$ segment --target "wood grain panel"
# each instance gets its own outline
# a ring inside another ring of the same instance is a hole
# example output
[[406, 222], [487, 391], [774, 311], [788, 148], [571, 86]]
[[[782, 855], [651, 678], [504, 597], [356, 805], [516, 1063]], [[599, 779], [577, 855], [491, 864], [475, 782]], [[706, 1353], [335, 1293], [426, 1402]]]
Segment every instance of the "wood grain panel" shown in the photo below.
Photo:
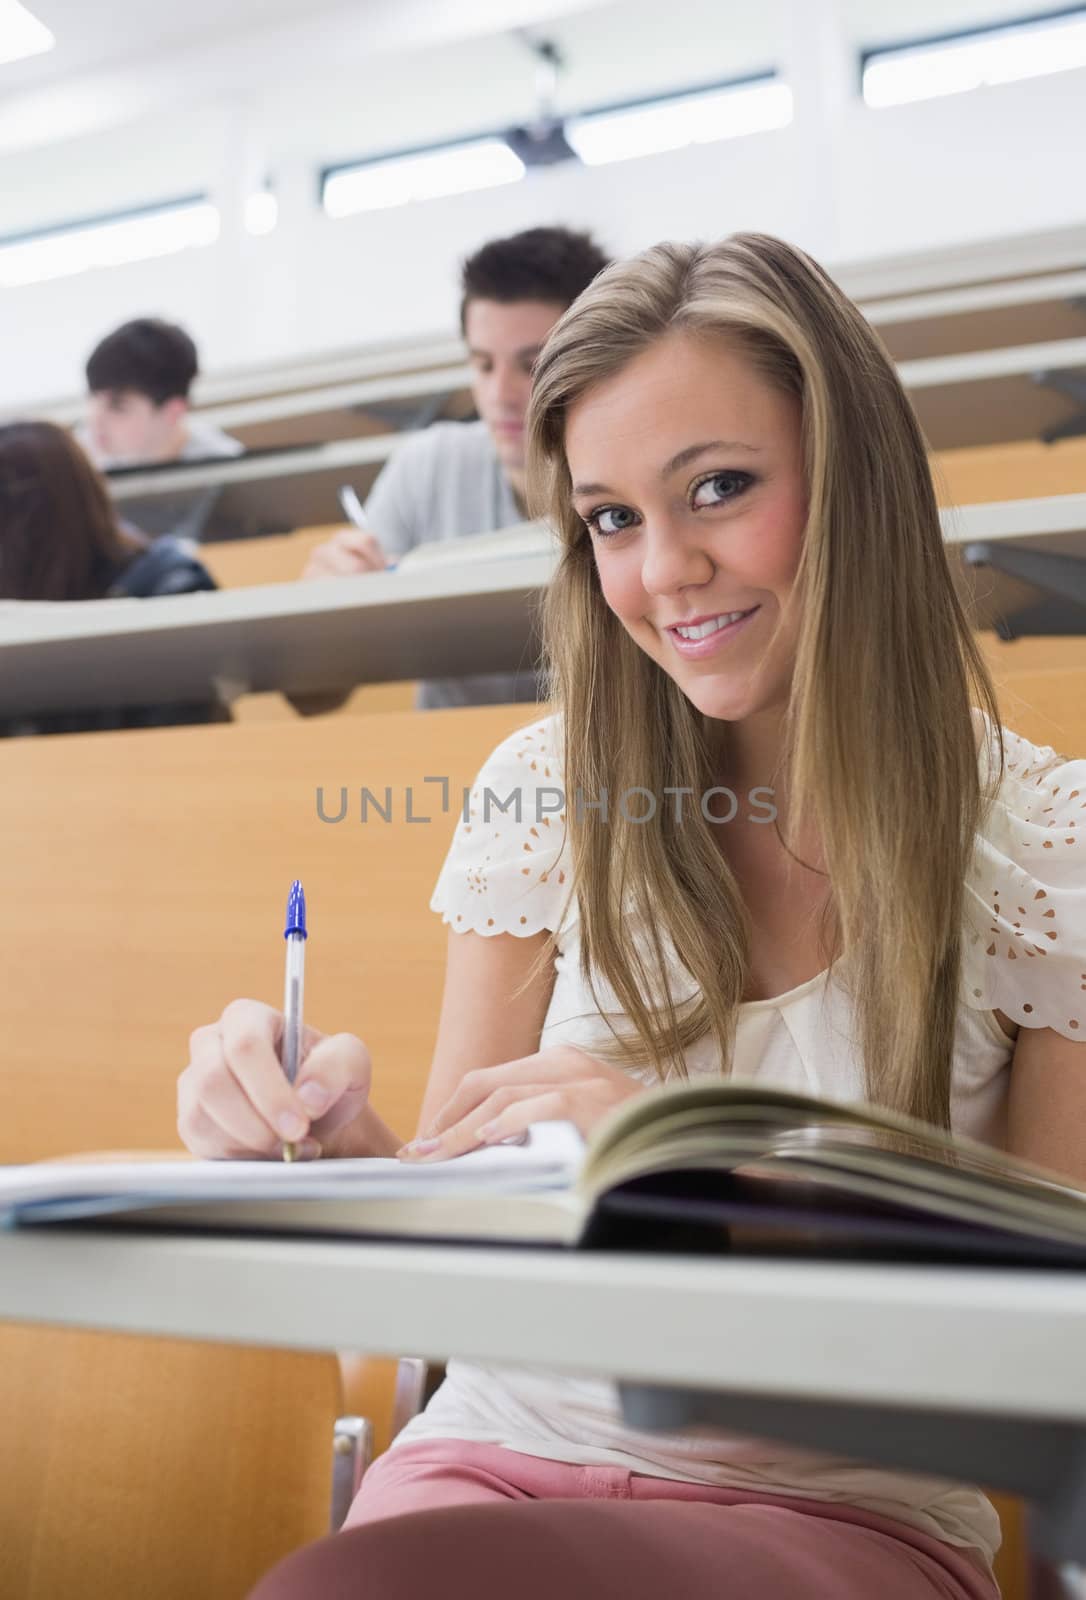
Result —
[[[186, 728], [7, 742], [0, 750], [0, 824], [6, 844], [6, 896], [20, 907], [21, 940], [10, 956], [1, 1078], [9, 1108], [0, 1122], [0, 1161], [16, 1161], [90, 1148], [174, 1144], [174, 1085], [193, 1026], [216, 1018], [229, 998], [248, 994], [279, 1004], [282, 984], [282, 916], [290, 881], [299, 876], [307, 887], [312, 929], [307, 968], [307, 1015], [321, 1028], [360, 1032], [375, 1052], [377, 1109], [407, 1135], [428, 1068], [444, 963], [444, 926], [426, 907], [455, 822], [455, 813], [441, 814], [439, 787], [424, 778], [448, 776], [452, 804], [501, 736], [532, 719], [532, 707], [515, 706], [305, 722]], [[383, 803], [389, 789], [394, 821], [360, 821], [363, 785]], [[337, 815], [341, 788], [346, 788], [350, 814], [339, 824], [319, 820], [317, 788], [325, 790], [325, 815]], [[405, 821], [409, 788], [415, 815], [431, 821]]]
[[339, 1367], [335, 1356], [29, 1327], [0, 1326], [0, 1400], [5, 1446], [0, 1458], [0, 1593], [23, 1600], [51, 1600], [77, 1595], [187, 1600], [238, 1600], [277, 1559], [328, 1530], [333, 1422], [341, 1407]]

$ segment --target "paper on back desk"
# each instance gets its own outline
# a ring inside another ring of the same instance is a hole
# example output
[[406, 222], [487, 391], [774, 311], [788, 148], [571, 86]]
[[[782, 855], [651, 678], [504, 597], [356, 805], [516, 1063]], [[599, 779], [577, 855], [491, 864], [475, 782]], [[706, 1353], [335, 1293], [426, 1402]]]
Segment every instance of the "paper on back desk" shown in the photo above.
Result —
[[572, 1124], [556, 1122], [535, 1125], [525, 1145], [505, 1144], [473, 1151], [449, 1161], [405, 1164], [393, 1158], [365, 1158], [293, 1163], [269, 1161], [62, 1161], [0, 1168], [0, 1224], [83, 1216], [172, 1204], [192, 1204], [206, 1201], [323, 1200], [359, 1200], [462, 1193], [528, 1193], [569, 1188], [580, 1165], [585, 1145]]

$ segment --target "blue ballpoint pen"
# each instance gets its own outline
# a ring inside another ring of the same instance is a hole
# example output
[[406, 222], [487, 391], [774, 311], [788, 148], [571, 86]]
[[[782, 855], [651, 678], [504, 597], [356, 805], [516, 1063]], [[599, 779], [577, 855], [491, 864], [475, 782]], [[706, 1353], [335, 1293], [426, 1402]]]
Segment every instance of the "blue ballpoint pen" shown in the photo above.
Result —
[[[301, 881], [294, 880], [288, 896], [285, 931], [286, 951], [283, 1040], [281, 1062], [288, 1083], [294, 1085], [301, 1060], [303, 1021], [304, 956], [307, 933], [305, 896]], [[295, 1160], [295, 1148], [293, 1142], [284, 1142], [283, 1159], [288, 1162]]]

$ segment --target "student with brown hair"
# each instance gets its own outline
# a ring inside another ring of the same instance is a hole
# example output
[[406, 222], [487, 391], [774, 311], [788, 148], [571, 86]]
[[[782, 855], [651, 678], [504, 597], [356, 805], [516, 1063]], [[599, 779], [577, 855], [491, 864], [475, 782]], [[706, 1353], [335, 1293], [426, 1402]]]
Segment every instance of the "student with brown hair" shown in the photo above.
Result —
[[[152, 543], [141, 531], [119, 523], [102, 480], [72, 437], [53, 423], [30, 421], [0, 426], [0, 601], [79, 601], [115, 597], [149, 598], [215, 589], [215, 581], [183, 541], [167, 536]], [[208, 707], [185, 706], [170, 708], [149, 707], [61, 713], [8, 721], [4, 732], [70, 731], [209, 719]]]
[[[196, 1035], [179, 1090], [180, 1133], [199, 1156], [270, 1154], [288, 1137], [309, 1157], [398, 1153], [406, 1161], [440, 1161], [557, 1117], [589, 1132], [612, 1107], [672, 1077], [726, 1076], [898, 1108], [1086, 1183], [1086, 765], [1001, 728], [993, 686], [953, 585], [921, 432], [891, 361], [861, 314], [805, 254], [766, 235], [739, 235], [712, 246], [662, 245], [607, 270], [556, 325], [535, 365], [528, 468], [562, 544], [544, 616], [555, 712], [504, 740], [483, 766], [430, 904], [449, 924], [446, 990], [418, 1137], [405, 1147], [368, 1104], [372, 1060], [358, 1037], [313, 1033], [295, 1086], [287, 1085], [276, 1053], [283, 1019], [270, 1007], [238, 1000]], [[258, 1585], [251, 1600], [550, 1597], [711, 1600], [998, 1600], [990, 1562], [1001, 1537], [995, 1509], [972, 1485], [708, 1428], [674, 1436], [626, 1426], [613, 1384], [599, 1377], [450, 1360], [444, 1384], [366, 1474], [344, 1531], [287, 1559]], [[520, 803], [487, 818], [486, 793]]]

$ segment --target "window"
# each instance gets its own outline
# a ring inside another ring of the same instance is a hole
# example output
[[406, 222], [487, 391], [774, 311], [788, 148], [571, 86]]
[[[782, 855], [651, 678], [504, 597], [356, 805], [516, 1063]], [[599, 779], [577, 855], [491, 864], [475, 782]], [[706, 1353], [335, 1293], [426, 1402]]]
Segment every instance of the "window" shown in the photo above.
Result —
[[566, 121], [566, 138], [585, 165], [598, 165], [782, 127], [792, 121], [792, 96], [789, 87], [771, 75], [764, 76], [580, 115]]
[[325, 211], [333, 218], [504, 185], [521, 179], [526, 167], [501, 138], [491, 137], [427, 149], [325, 170], [321, 178], [321, 198]]
[[1078, 8], [959, 34], [927, 39], [891, 48], [866, 51], [861, 58], [863, 95], [868, 106], [882, 108], [1086, 66], [1086, 7]]
[[171, 254], [187, 248], [211, 244], [219, 235], [219, 212], [202, 194], [113, 216], [71, 223], [7, 239], [0, 239], [0, 286], [13, 287], [49, 280], [100, 267], [106, 267]]
[[321, 200], [327, 215], [336, 218], [363, 211], [380, 209], [512, 183], [522, 179], [528, 167], [549, 165], [566, 158], [597, 165], [785, 126], [792, 120], [792, 91], [770, 72], [749, 78], [550, 120], [542, 130], [508, 129], [462, 141], [324, 169], [321, 175]]

